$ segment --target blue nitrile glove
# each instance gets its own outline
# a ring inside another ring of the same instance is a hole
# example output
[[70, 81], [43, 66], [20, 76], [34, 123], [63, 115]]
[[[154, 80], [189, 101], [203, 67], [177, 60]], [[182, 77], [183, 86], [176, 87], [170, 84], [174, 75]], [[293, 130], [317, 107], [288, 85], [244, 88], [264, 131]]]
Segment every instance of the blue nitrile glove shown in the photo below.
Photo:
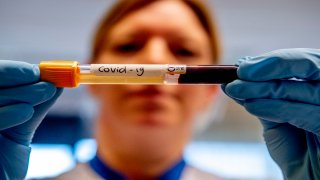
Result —
[[[239, 79], [222, 86], [225, 93], [243, 106], [246, 110], [260, 119], [264, 129], [264, 137], [270, 153], [272, 157], [280, 167], [282, 169], [285, 179], [309, 180], [320, 179], [320, 50], [312, 49], [285, 49], [268, 53], [261, 56], [253, 57], [247, 57], [239, 60], [239, 66], [238, 73]], [[300, 81], [287, 80], [291, 78], [304, 79]]]
[[48, 110], [62, 92], [62, 89], [57, 89], [53, 84], [45, 82], [39, 82], [39, 69], [37, 65], [32, 65], [27, 63], [15, 61], [0, 60], [0, 179], [23, 179], [27, 173], [30, 150], [29, 145], [36, 129]]

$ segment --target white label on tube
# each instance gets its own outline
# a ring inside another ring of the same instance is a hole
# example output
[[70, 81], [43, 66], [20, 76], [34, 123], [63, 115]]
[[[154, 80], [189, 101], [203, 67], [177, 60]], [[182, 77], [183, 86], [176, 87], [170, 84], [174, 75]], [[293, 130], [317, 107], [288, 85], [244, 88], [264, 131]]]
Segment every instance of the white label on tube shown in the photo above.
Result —
[[96, 75], [99, 76], [121, 76], [142, 77], [157, 77], [163, 75], [167, 73], [174, 74], [182, 74], [186, 73], [186, 65], [177, 65], [157, 64], [91, 64], [91, 70], [90, 68], [91, 73]]
[[179, 65], [173, 64], [175, 65], [170, 64], [166, 66], [168, 67], [167, 68], [166, 72], [172, 74], [185, 74], [186, 72], [186, 65]]

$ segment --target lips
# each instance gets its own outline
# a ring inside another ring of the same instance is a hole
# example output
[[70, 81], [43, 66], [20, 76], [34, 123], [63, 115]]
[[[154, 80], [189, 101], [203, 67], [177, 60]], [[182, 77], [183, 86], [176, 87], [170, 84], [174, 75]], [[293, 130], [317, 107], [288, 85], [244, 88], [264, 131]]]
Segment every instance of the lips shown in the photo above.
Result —
[[176, 95], [170, 92], [166, 91], [166, 89], [160, 87], [154, 86], [144, 86], [142, 87], [134, 90], [132, 89], [127, 92], [124, 97], [125, 100], [129, 103], [129, 102], [134, 104], [136, 108], [141, 110], [148, 111], [163, 110], [169, 107], [172, 102], [171, 101], [175, 100], [176, 96]]
[[120, 106], [121, 111], [125, 113], [126, 119], [128, 119], [135, 124], [144, 125], [155, 127], [163, 127], [170, 124], [175, 120], [171, 120], [176, 116], [176, 112], [180, 109], [181, 103], [181, 93], [178, 92], [176, 87], [165, 86], [147, 85], [143, 85], [139, 86], [125, 86], [122, 92]]

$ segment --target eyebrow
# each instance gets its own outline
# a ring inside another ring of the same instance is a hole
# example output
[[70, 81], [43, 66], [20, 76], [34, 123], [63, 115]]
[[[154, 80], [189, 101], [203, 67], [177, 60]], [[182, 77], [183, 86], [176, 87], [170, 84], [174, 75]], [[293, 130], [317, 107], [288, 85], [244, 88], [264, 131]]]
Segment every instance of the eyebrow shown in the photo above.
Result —
[[[152, 35], [153, 33], [153, 29], [147, 28], [143, 25], [139, 25], [134, 27], [129, 27], [129, 29], [126, 29], [126, 30], [119, 33], [116, 33], [116, 36], [115, 36], [111, 33], [109, 37], [110, 40], [119, 41], [124, 41], [134, 39], [143, 35], [142, 37], [147, 37]], [[192, 35], [190, 35], [184, 31], [183, 31], [175, 29], [173, 30], [168, 31], [170, 32], [156, 33], [160, 35], [160, 36], [164, 36], [166, 38], [172, 39], [186, 43], [192, 42], [193, 43], [200, 43], [199, 38], [191, 34]]]

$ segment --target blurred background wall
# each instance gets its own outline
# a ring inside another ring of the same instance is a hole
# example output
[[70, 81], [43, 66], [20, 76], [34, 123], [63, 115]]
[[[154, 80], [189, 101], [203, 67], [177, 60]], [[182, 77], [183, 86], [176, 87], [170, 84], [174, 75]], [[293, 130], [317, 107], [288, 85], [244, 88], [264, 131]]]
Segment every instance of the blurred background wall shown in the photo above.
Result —
[[[64, 59], [75, 60], [85, 63], [90, 51], [91, 36], [100, 17], [110, 6], [115, 1], [111, 0], [27, 0], [0, 0], [0, 59], [20, 60], [32, 63], [37, 63], [42, 60], [57, 59]], [[244, 56], [251, 56], [282, 48], [297, 48], [301, 47], [320, 48], [319, 34], [320, 30], [319, 15], [320, 0], [314, 0], [224, 0], [208, 0], [209, 5], [213, 9], [220, 28], [224, 51], [222, 64], [235, 64], [237, 59]], [[199, 141], [246, 142], [262, 142], [261, 127], [255, 117], [251, 116], [240, 107], [222, 94], [221, 99], [213, 112], [215, 114], [214, 121], [205, 131], [196, 134], [195, 139]], [[50, 114], [54, 116], [77, 116], [82, 118], [88, 128], [92, 122], [92, 117], [95, 113], [91, 98], [85, 93], [86, 87], [82, 86], [76, 89], [66, 89], [63, 95], [51, 111]]]

